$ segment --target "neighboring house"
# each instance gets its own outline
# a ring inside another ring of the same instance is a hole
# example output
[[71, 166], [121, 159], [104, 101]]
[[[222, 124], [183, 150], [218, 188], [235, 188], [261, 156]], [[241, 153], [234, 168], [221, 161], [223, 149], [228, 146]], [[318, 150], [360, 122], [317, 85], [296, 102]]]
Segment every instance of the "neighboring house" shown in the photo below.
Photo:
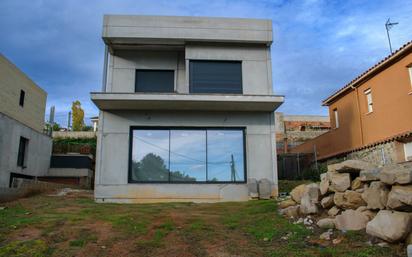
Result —
[[280, 112], [276, 112], [275, 115], [276, 142], [277, 148], [277, 154], [288, 153], [290, 149], [322, 134], [330, 130], [330, 122], [328, 116], [306, 115], [285, 115]]
[[28, 77], [13, 64], [2, 55], [0, 53], [0, 160], [0, 187], [9, 187], [13, 179], [17, 177], [26, 178], [32, 178], [46, 174], [49, 168], [52, 144], [52, 139], [47, 135], [43, 134], [45, 109], [46, 103], [47, 93], [39, 87]]
[[222, 201], [239, 201], [249, 199], [248, 181], [267, 179], [271, 183], [268, 190], [273, 196], [277, 194], [277, 174], [274, 118], [273, 111], [284, 101], [283, 96], [273, 96], [270, 46], [272, 42], [272, 24], [269, 20], [187, 17], [135, 16], [109, 16], [104, 17], [103, 37], [107, 51], [103, 92], [91, 93], [91, 98], [100, 110], [96, 167], [95, 200], [101, 202], [136, 202], [181, 201], [209, 202]]
[[318, 159], [323, 160], [336, 157], [345, 157], [365, 160], [380, 164], [394, 163], [412, 160], [412, 41], [395, 52], [356, 78], [348, 84], [323, 101], [323, 105], [328, 107], [332, 125], [332, 130], [316, 138], [294, 148], [291, 152], [311, 152], [316, 149]]

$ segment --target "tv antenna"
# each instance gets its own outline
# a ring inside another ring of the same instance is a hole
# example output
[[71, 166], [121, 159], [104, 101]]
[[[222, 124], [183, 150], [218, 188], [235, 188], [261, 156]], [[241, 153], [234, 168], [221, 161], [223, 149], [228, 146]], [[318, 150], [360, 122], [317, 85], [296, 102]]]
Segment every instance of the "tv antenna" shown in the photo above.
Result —
[[393, 26], [399, 24], [398, 22], [390, 22], [390, 18], [388, 18], [387, 23], [386, 21], [385, 26], [387, 34], [390, 50], [390, 53], [393, 53], [391, 43], [389, 31]]

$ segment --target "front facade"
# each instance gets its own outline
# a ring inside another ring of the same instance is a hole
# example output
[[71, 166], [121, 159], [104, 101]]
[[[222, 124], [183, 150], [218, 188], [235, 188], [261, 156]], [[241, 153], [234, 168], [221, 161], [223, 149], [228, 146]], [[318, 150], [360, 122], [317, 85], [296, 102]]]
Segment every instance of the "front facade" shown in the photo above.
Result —
[[178, 201], [212, 202], [221, 201], [239, 201], [249, 199], [248, 181], [265, 179], [271, 182], [271, 195], [277, 195], [277, 185], [275, 135], [273, 111], [283, 102], [283, 97], [273, 95], [271, 72], [270, 47], [272, 40], [272, 26], [269, 20], [179, 17], [137, 16], [104, 16], [103, 38], [107, 50], [104, 81], [102, 92], [91, 94], [92, 101], [100, 108], [96, 168], [95, 197], [98, 202], [143, 202]]
[[43, 133], [44, 125], [44, 116], [46, 103], [47, 93], [38, 86], [12, 63], [0, 54], [0, 160], [0, 187], [9, 187], [14, 177], [32, 178], [43, 175], [47, 173], [50, 161], [52, 143], [52, 139]]
[[326, 159], [342, 155], [357, 159], [363, 159], [380, 164], [384, 164], [408, 161], [412, 159], [412, 41], [358, 77], [324, 101], [323, 104], [329, 108], [329, 114], [331, 118], [332, 130], [329, 132], [293, 149], [292, 152], [311, 152], [316, 148], [318, 159]]

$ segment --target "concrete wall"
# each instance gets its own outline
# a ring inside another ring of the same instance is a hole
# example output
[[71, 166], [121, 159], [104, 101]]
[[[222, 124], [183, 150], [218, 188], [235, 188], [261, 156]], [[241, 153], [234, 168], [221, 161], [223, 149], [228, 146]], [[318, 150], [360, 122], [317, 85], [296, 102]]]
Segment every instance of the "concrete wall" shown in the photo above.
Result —
[[107, 92], [135, 92], [135, 73], [136, 69], [166, 69], [175, 71], [175, 93], [189, 93], [189, 71], [187, 68], [190, 60], [231, 60], [242, 61], [242, 75], [243, 93], [247, 95], [273, 95], [272, 85], [270, 48], [265, 45], [257, 46], [229, 46], [207, 45], [189, 45], [184, 46], [184, 51], [148, 50], [114, 50], [114, 53], [110, 55], [108, 82], [106, 89]]
[[[33, 129], [28, 127], [13, 119], [1, 113], [0, 114], [0, 187], [8, 187], [11, 172], [34, 176], [41, 176], [46, 175], [49, 167], [52, 148], [52, 141], [51, 137], [45, 135]], [[17, 164], [17, 160], [20, 138], [21, 136], [29, 139], [26, 161], [26, 168], [18, 167]]]
[[95, 198], [99, 201], [135, 202], [172, 201], [193, 201], [200, 202], [249, 200], [247, 184], [128, 184], [129, 136], [130, 126], [170, 126], [225, 127], [246, 127], [246, 146], [247, 178], [261, 179], [266, 178], [274, 183], [273, 195], [277, 195], [277, 170], [275, 156], [276, 156], [273, 113], [235, 112], [153, 112], [120, 111], [116, 112], [101, 112], [98, 136], [98, 146], [96, 166]]
[[[44, 126], [44, 116], [46, 103], [47, 93], [39, 87], [28, 77], [12, 63], [0, 54], [0, 112], [7, 115], [33, 129], [42, 133]], [[20, 94], [21, 90], [25, 90], [25, 98], [23, 107], [19, 105]]]

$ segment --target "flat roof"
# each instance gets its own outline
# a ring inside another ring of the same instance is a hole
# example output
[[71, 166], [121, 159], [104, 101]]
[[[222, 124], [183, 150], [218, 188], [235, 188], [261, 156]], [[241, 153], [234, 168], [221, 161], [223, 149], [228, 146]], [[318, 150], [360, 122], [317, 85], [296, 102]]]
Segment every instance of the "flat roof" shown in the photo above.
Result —
[[284, 96], [268, 95], [230, 95], [208, 94], [166, 94], [138, 93], [104, 93], [94, 92], [90, 94], [92, 100], [100, 110], [177, 110], [214, 111], [275, 111], [284, 101]]
[[181, 44], [187, 42], [211, 42], [250, 43], [270, 45], [272, 42], [272, 21], [268, 19], [223, 18], [213, 17], [162, 16], [128, 15], [104, 15], [103, 26], [103, 40], [107, 45], [126, 44], [152, 44], [156, 43], [173, 44]]

